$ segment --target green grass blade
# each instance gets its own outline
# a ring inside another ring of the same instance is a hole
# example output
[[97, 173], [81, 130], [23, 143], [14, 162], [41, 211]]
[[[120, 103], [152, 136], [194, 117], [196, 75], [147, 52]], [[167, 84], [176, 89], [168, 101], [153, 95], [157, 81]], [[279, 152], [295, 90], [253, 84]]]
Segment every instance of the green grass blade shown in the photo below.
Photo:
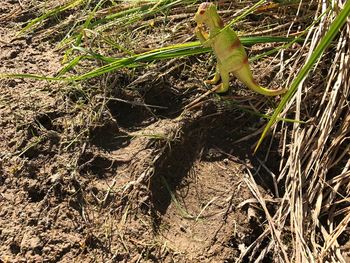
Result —
[[124, 27], [128, 25], [132, 24], [147, 17], [160, 13], [180, 5], [191, 4], [196, 3], [198, 0], [175, 0], [177, 1], [169, 0], [158, 1], [156, 4], [152, 3], [143, 4], [140, 6], [131, 8], [109, 15], [97, 20], [92, 24], [92, 28], [96, 28], [96, 31], [100, 32], [112, 26], [118, 25]]
[[77, 6], [86, 0], [74, 0], [62, 6], [57, 7], [38, 17], [32, 20], [21, 30], [16, 34], [18, 35], [22, 34], [26, 31], [30, 29], [35, 25], [41, 22], [50, 17], [69, 9], [71, 9]]
[[285, 94], [280, 103], [274, 112], [270, 120], [267, 124], [255, 148], [254, 153], [255, 153], [261, 144], [263, 140], [266, 136], [270, 128], [276, 123], [278, 116], [286, 105], [292, 98], [302, 80], [306, 78], [309, 72], [318, 59], [321, 57], [325, 49], [330, 45], [332, 41], [339, 32], [339, 31], [346, 21], [350, 13], [350, 1], [347, 1], [344, 6], [343, 10], [339, 14], [332, 23], [329, 29], [325, 35], [315, 49], [313, 53], [297, 75], [291, 85], [287, 93]]
[[[128, 58], [119, 59], [109, 64], [93, 70], [82, 75], [81, 76], [73, 77], [74, 80], [83, 80], [99, 76], [106, 73], [116, 70], [123, 67], [127, 67], [131, 64], [148, 62], [156, 60], [169, 59], [186, 56], [195, 55], [208, 52], [212, 49], [210, 48], [203, 48], [199, 41], [195, 41], [197, 42], [192, 42], [170, 46], [154, 50]], [[242, 37], [241, 41], [243, 45], [247, 45], [255, 43], [280, 42], [284, 42], [293, 41], [294, 38], [287, 38], [265, 37], [252, 37], [246, 38]]]
[[258, 7], [266, 2], [265, 0], [261, 0], [255, 4], [248, 9], [242, 14], [239, 16], [235, 18], [226, 25], [220, 32], [231, 26], [238, 21], [242, 19], [248, 15], [253, 13]]
[[[243, 112], [247, 113], [251, 115], [260, 117], [261, 118], [271, 119], [272, 116], [270, 115], [264, 114], [256, 110], [253, 110], [244, 106], [242, 106], [241, 107], [240, 102], [234, 100], [230, 100], [223, 98], [221, 98], [221, 101], [223, 101], [227, 107], [232, 107], [237, 109]], [[279, 121], [282, 121], [294, 123], [306, 123], [305, 121], [295, 120], [296, 119], [282, 118], [278, 118]]]
[[73, 50], [77, 50], [83, 53], [91, 55], [88, 57], [90, 58], [94, 58], [94, 59], [103, 61], [109, 63], [111, 63], [117, 60], [119, 60], [118, 59], [111, 57], [104, 56], [95, 52], [89, 50], [85, 48], [77, 46], [73, 46], [72, 48]]
[[13, 78], [26, 78], [40, 80], [45, 80], [54, 81], [63, 80], [62, 78], [58, 77], [50, 77], [39, 75], [32, 74], [20, 73], [16, 74], [18, 73], [0, 73], [0, 79]]
[[[115, 70], [125, 67], [134, 67], [139, 64], [150, 62], [158, 60], [169, 59], [200, 54], [210, 52], [212, 48], [204, 48], [199, 41], [195, 42], [191, 42], [164, 47], [140, 54], [125, 58], [116, 58], [106, 57], [89, 51], [80, 47], [76, 47], [74, 48], [84, 52], [84, 55], [79, 56], [71, 61], [69, 64], [60, 71], [58, 76], [61, 76], [76, 65], [77, 65], [82, 58], [93, 58], [110, 63], [79, 76], [75, 76], [67, 78], [59, 77], [49, 77], [32, 74], [0, 74], [0, 78], [31, 78], [41, 80], [62, 80], [69, 81], [76, 80], [74, 81], [84, 80], [102, 75]], [[258, 43], [283, 42], [290, 42], [294, 40], [294, 38], [266, 37], [243, 37], [240, 38], [243, 45], [250, 45]]]
[[63, 75], [75, 67], [80, 61], [81, 60], [86, 57], [85, 55], [81, 55], [79, 56], [78, 56], [71, 60], [67, 65], [60, 69], [58, 74], [57, 75], [57, 76], [61, 76]]
[[91, 22], [94, 18], [98, 9], [99, 9], [101, 5], [105, 2], [104, 0], [100, 0], [93, 9], [88, 16], [88, 17], [85, 21], [81, 30], [80, 31], [80, 32], [76, 38], [75, 44], [76, 46], [80, 46], [82, 41], [83, 35], [83, 31], [90, 28]]

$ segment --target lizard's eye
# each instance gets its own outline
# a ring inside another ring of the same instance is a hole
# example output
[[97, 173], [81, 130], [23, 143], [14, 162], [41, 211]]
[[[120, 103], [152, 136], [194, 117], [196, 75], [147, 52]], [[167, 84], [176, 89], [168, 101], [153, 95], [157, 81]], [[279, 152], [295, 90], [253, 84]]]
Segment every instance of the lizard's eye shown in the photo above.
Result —
[[205, 10], [200, 10], [199, 14], [200, 13], [202, 16], [205, 12]]

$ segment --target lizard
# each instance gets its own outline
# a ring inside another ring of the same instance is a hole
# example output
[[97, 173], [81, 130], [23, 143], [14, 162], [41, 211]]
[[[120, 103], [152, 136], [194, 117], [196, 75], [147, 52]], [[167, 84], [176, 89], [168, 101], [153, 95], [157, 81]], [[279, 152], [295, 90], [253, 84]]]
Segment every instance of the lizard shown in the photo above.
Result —
[[[195, 34], [204, 47], [211, 47], [217, 59], [216, 71], [213, 78], [204, 82], [208, 84], [217, 84], [221, 77], [222, 82], [214, 89], [218, 93], [223, 93], [227, 91], [229, 87], [229, 73], [232, 72], [234, 76], [255, 92], [268, 96], [274, 96], [285, 93], [286, 89], [281, 88], [276, 90], [267, 89], [259, 85], [254, 79], [248, 63], [248, 57], [244, 48], [235, 31], [229, 27], [224, 28], [224, 24], [217, 11], [216, 4], [205, 2], [200, 5], [194, 17], [196, 23]], [[206, 26], [209, 32], [206, 32], [205, 27]]]

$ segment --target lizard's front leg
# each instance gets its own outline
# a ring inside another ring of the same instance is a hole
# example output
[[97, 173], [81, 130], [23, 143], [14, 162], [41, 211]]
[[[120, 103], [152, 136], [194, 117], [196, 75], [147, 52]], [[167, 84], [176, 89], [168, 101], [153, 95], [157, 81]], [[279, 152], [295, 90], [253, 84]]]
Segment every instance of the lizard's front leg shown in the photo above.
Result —
[[210, 41], [208, 41], [209, 37], [209, 35], [205, 30], [202, 24], [198, 24], [195, 29], [195, 34], [200, 41], [203, 46], [206, 47], [210, 47]]

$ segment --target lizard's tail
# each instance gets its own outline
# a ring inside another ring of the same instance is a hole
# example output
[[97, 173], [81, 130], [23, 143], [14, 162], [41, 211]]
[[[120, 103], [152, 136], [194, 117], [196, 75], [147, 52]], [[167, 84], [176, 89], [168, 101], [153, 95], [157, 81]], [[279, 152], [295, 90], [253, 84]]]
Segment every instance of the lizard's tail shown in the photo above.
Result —
[[254, 91], [263, 95], [268, 96], [276, 96], [284, 93], [288, 90], [283, 88], [282, 88], [275, 90], [268, 89], [261, 86], [257, 84], [253, 78], [253, 77], [248, 64], [245, 64], [243, 67], [233, 73], [234, 75], [248, 87]]

